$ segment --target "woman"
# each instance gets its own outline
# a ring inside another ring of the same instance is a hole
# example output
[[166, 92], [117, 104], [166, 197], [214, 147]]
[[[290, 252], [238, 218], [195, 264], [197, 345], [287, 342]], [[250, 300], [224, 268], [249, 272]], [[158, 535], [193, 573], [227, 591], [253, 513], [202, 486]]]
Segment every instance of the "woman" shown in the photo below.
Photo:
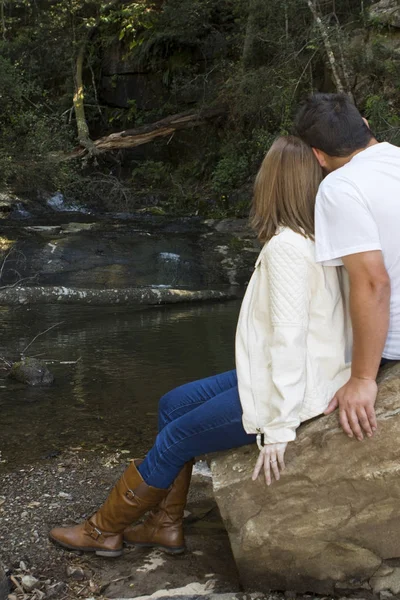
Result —
[[[195, 456], [258, 442], [260, 452], [253, 475], [255, 480], [263, 468], [267, 484], [271, 484], [271, 471], [277, 481], [284, 466], [284, 454], [287, 443], [294, 440], [300, 422], [323, 413], [334, 394], [349, 379], [349, 369], [346, 363], [346, 323], [337, 270], [316, 264], [314, 260], [314, 201], [323, 174], [310, 148], [295, 137], [281, 137], [274, 143], [266, 156], [256, 179], [252, 212], [252, 224], [264, 246], [259, 256], [241, 308], [236, 337], [236, 370], [181, 386], [165, 395], [159, 404], [159, 432], [154, 445], [143, 461], [133, 461], [112, 490], [102, 507], [84, 523], [73, 527], [52, 529], [50, 539], [66, 548], [93, 552], [102, 556], [120, 556], [124, 542], [132, 545], [159, 547], [173, 554], [185, 551], [182, 521]], [[130, 525], [150, 510], [150, 514], [142, 524]]]

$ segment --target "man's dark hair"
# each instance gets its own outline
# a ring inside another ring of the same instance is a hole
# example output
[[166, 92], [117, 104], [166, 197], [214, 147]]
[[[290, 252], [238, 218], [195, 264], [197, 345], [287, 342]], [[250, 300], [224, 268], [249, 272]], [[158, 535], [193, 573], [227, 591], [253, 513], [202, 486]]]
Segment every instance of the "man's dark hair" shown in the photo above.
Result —
[[360, 149], [367, 147], [374, 135], [363, 120], [357, 108], [347, 94], [330, 94], [318, 93], [309, 97], [300, 108], [295, 120], [295, 133], [310, 146], [321, 150], [331, 157], [345, 157]]

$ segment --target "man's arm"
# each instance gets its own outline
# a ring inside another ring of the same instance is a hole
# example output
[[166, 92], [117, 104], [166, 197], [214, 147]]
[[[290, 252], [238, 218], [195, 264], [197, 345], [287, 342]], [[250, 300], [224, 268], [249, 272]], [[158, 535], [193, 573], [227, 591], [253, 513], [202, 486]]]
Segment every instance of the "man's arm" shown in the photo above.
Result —
[[326, 414], [332, 413], [339, 405], [340, 422], [344, 431], [351, 437], [355, 436], [359, 441], [363, 439], [362, 429], [370, 437], [376, 429], [376, 420], [374, 406], [377, 393], [376, 379], [388, 331], [390, 308], [390, 280], [384, 264], [383, 256], [381, 251], [370, 251], [350, 255], [342, 258], [350, 279], [350, 309], [353, 332], [353, 348], [351, 377], [348, 383], [339, 390], [329, 405]]

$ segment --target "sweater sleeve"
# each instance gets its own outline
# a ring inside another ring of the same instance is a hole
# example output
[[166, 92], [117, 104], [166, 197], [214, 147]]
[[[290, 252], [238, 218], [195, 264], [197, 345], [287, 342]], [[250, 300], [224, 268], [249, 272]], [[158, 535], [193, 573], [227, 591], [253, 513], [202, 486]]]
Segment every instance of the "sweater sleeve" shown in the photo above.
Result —
[[296, 436], [296, 430], [300, 423], [300, 413], [306, 390], [307, 338], [311, 289], [311, 267], [307, 259], [300, 250], [286, 243], [272, 244], [262, 259], [268, 274], [267, 278], [271, 321], [270, 357], [271, 381], [270, 395], [263, 401], [268, 403], [267, 420], [263, 423], [264, 443], [292, 442]]

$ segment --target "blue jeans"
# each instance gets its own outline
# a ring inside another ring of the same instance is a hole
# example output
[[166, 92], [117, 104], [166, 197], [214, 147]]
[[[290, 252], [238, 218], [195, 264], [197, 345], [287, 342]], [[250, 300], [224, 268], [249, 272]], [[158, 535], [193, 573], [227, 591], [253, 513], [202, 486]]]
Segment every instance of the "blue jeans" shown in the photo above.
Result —
[[186, 462], [202, 454], [238, 447], [256, 442], [256, 436], [245, 433], [242, 423], [242, 410], [238, 392], [236, 370], [183, 385], [169, 392], [161, 398], [159, 405], [159, 431], [154, 445], [139, 468], [140, 473], [147, 484], [159, 488], [168, 489]]
[[395, 363], [399, 361], [396, 359], [389, 359], [382, 357], [380, 365], [380, 367], [385, 366], [386, 364]]

